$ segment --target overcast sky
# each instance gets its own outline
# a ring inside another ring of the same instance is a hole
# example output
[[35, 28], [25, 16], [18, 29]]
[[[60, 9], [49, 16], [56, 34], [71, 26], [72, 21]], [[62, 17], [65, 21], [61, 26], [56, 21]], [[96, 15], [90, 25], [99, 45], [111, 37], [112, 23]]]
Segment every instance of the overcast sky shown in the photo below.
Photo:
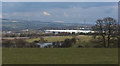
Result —
[[106, 17], [112, 17], [116, 19], [117, 19], [118, 15], [118, 3], [116, 2], [5, 2], [2, 4], [3, 10], [3, 18], [9, 19], [13, 19], [30, 20], [38, 20], [42, 21], [57, 22], [75, 22], [79, 23], [85, 21], [87, 22], [85, 23], [95, 23], [96, 20], [99, 19]]

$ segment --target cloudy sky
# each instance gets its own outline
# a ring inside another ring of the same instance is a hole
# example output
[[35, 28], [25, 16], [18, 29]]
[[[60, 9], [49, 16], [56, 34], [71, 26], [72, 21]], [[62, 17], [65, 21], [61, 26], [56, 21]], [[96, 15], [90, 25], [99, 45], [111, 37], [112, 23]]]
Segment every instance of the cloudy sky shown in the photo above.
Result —
[[13, 19], [30, 20], [38, 20], [48, 22], [48, 21], [51, 22], [74, 22], [79, 23], [85, 21], [88, 23], [95, 23], [96, 20], [99, 19], [106, 17], [112, 17], [116, 19], [117, 19], [118, 11], [118, 6], [117, 2], [3, 2], [2, 6], [3, 10], [2, 12], [3, 16], [1, 17], [8, 19]]

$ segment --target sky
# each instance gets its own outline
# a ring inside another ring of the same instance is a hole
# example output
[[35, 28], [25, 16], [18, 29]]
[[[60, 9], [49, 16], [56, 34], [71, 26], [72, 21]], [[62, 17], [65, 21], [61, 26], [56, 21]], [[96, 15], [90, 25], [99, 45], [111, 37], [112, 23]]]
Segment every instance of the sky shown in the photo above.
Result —
[[3, 2], [2, 5], [2, 18], [8, 19], [12, 19], [29, 20], [37, 20], [47, 22], [56, 22], [67, 23], [67, 22], [71, 23], [75, 22], [76, 23], [81, 23], [85, 22], [91, 24], [96, 23], [94, 22], [98, 19], [102, 19], [106, 17], [112, 17], [116, 19], [118, 18], [118, 3], [116, 2]]

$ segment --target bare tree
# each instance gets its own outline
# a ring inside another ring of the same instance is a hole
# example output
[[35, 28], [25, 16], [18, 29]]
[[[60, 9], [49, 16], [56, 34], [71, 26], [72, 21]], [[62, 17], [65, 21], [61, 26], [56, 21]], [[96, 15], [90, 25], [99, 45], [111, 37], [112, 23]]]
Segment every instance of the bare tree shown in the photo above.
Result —
[[94, 28], [92, 29], [96, 32], [94, 33], [98, 33], [97, 34], [102, 36], [104, 47], [106, 47], [106, 41], [105, 36], [104, 25], [103, 20], [99, 19], [96, 21], [96, 25], [92, 27]]
[[108, 43], [107, 47], [110, 47], [110, 41], [112, 34], [113, 36], [116, 30], [117, 24], [117, 23], [115, 19], [110, 17], [105, 18], [103, 19], [105, 27], [104, 28], [104, 29], [106, 33], [105, 33], [107, 37], [107, 43]]
[[[106, 18], [97, 20], [96, 23], [96, 24], [97, 25], [93, 26], [93, 30], [96, 31], [94, 32], [102, 36], [103, 40], [104, 47], [110, 47], [110, 41], [112, 34], [113, 36], [116, 31], [117, 24], [116, 20], [110, 17], [108, 17]], [[107, 43], [106, 41], [107, 39]], [[106, 37], [107, 37], [107, 38], [106, 39]]]

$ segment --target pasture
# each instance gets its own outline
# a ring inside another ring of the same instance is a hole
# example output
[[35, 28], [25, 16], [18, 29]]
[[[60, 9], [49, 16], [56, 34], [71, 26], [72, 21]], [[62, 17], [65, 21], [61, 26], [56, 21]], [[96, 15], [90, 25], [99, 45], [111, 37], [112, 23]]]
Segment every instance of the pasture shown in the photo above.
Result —
[[3, 48], [3, 59], [2, 57], [3, 64], [117, 64], [118, 62], [118, 49], [116, 48]]
[[[73, 37], [71, 36], [51, 36], [47, 37], [42, 37], [49, 42], [54, 42], [59, 41], [63, 41], [67, 38], [71, 39]], [[32, 42], [36, 40], [40, 40], [40, 38], [34, 38], [30, 39], [25, 40], [28, 42]]]
[[[80, 45], [85, 46], [85, 45], [89, 45], [91, 47], [99, 43], [94, 43], [90, 41], [94, 38], [92, 36], [84, 35], [79, 35], [77, 36], [56, 36], [46, 37], [42, 37], [46, 40], [48, 41], [46, 42], [51, 42], [64, 41], [66, 39], [70, 39], [74, 37], [80, 40], [77, 40], [76, 44], [71, 47], [72, 48], [77, 48], [79, 44]], [[36, 41], [37, 39], [37, 41], [41, 39], [39, 38], [33, 38], [31, 39], [27, 39], [26, 41], [30, 43]]]

